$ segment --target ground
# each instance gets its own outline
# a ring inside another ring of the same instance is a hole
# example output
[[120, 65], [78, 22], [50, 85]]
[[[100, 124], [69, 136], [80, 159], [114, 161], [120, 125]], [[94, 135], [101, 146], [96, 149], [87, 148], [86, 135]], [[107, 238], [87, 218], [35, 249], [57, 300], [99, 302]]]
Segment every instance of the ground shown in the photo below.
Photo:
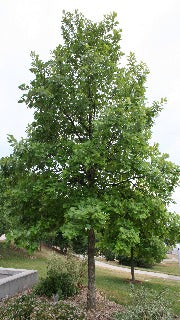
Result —
[[[131, 285], [129, 284], [130, 274], [130, 269], [129, 273], [122, 270], [114, 270], [97, 267], [96, 272], [97, 298], [98, 299], [96, 315], [88, 315], [90, 319], [102, 319], [107, 320], [112, 319], [111, 314], [118, 309], [121, 310], [131, 304], [131, 300], [130, 296], [131, 290]], [[30, 256], [26, 251], [12, 247], [6, 247], [4, 243], [0, 243], [0, 266], [12, 268], [12, 267], [26, 269], [34, 269], [38, 271], [40, 277], [44, 277], [46, 274], [47, 263], [50, 258], [51, 260], [52, 251], [43, 247], [41, 252], [37, 252]], [[167, 289], [168, 291], [168, 299], [172, 304], [173, 312], [180, 317], [180, 298], [179, 294], [180, 290], [180, 282], [167, 279], [151, 277], [148, 275], [137, 274], [136, 277], [138, 281], [134, 286], [139, 287], [142, 283], [144, 287], [160, 292]], [[73, 303], [80, 303], [85, 310], [86, 304], [86, 293], [84, 287], [83, 290], [77, 297], [73, 298]], [[164, 265], [160, 263], [161, 272], [165, 272], [163, 268], [170, 269], [172, 274], [174, 267], [172, 267], [174, 262], [172, 262], [172, 265], [167, 262]]]
[[96, 296], [97, 301], [96, 310], [92, 312], [90, 312], [90, 311], [86, 313], [86, 305], [87, 289], [85, 286], [78, 295], [74, 297], [68, 299], [67, 302], [69, 302], [78, 307], [81, 309], [83, 309], [86, 314], [86, 319], [89, 320], [112, 320], [113, 313], [120, 312], [125, 309], [120, 305], [112, 301], [108, 300], [104, 293], [98, 290], [97, 289]]

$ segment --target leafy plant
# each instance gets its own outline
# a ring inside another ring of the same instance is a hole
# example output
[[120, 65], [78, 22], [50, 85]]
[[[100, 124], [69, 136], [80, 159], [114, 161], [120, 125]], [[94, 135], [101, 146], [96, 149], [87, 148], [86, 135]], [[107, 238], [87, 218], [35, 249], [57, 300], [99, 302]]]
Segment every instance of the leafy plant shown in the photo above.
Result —
[[81, 261], [77, 258], [70, 254], [68, 254], [66, 258], [63, 259], [58, 257], [57, 255], [53, 255], [50, 261], [49, 261], [47, 273], [47, 277], [41, 280], [35, 289], [35, 294], [42, 296], [52, 297], [52, 296], [57, 294], [59, 299], [63, 299], [77, 293], [82, 283], [86, 273], [86, 261]]
[[30, 318], [31, 313], [32, 313], [34, 308], [37, 304], [38, 303], [36, 297], [32, 294], [28, 294], [30, 295], [21, 295], [23, 296], [7, 299], [9, 300], [5, 299], [0, 305], [0, 320], [29, 320]]
[[87, 273], [87, 259], [80, 259], [74, 255], [70, 252], [68, 252], [68, 253], [63, 259], [57, 255], [55, 254], [52, 255], [49, 261], [47, 269], [48, 269], [47, 273], [50, 274], [54, 272], [66, 272], [72, 276], [74, 282], [77, 287], [81, 286], [84, 281], [85, 281]]
[[121, 313], [116, 314], [115, 319], [118, 320], [172, 320], [173, 316], [168, 302], [166, 298], [165, 297], [165, 292], [161, 292], [160, 294], [152, 290], [148, 290], [143, 287], [139, 288], [141, 289], [133, 289], [132, 292], [133, 300], [133, 304], [125, 311]]
[[41, 280], [37, 286], [34, 290], [35, 294], [42, 296], [46, 296], [50, 298], [54, 295], [57, 294], [59, 299], [64, 299], [70, 296], [71, 296], [77, 292], [77, 288], [75, 286], [73, 279], [71, 275], [67, 273], [58, 271], [60, 272], [53, 272], [52, 274], [48, 274], [46, 278]]
[[84, 314], [77, 308], [68, 304], [65, 304], [61, 302], [57, 303], [53, 303], [47, 300], [40, 298], [38, 298], [32, 294], [22, 295], [23, 296], [7, 299], [9, 300], [5, 299], [0, 305], [0, 320], [52, 320], [56, 319], [67, 320], [84, 320]]
[[71, 306], [68, 304], [59, 303], [55, 304], [51, 304], [46, 302], [41, 302], [41, 304], [40, 305], [35, 307], [31, 315], [31, 320], [49, 320], [53, 319], [70, 320], [81, 320], [85, 319], [85, 317], [82, 311], [81, 311], [76, 307]]

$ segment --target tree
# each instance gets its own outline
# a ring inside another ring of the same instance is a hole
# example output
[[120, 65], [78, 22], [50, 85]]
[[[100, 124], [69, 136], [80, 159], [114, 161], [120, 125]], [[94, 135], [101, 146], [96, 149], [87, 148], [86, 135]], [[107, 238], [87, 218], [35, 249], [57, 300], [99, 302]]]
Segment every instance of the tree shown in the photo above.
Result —
[[[135, 262], [138, 261], [142, 263], [151, 265], [162, 260], [165, 256], [167, 251], [167, 245], [174, 245], [178, 240], [180, 218], [179, 215], [169, 212], [166, 207], [170, 202], [172, 190], [172, 186], [178, 179], [178, 171], [172, 171], [174, 165], [167, 160], [167, 155], [160, 155], [156, 145], [151, 156], [151, 160], [149, 169], [146, 168], [146, 172], [143, 178], [141, 177], [134, 181], [131, 187], [123, 196], [119, 205], [119, 215], [115, 214], [110, 215], [109, 225], [106, 225], [100, 245], [103, 250], [109, 248], [120, 261], [124, 260], [131, 265], [131, 271], [132, 281], [135, 282], [135, 274], [134, 270]], [[114, 204], [108, 203], [116, 211]]]
[[150, 266], [157, 262], [161, 262], [165, 256], [168, 248], [167, 245], [172, 245], [178, 241], [178, 226], [180, 222], [179, 216], [172, 213], [168, 212], [165, 206], [160, 199], [151, 198], [146, 196], [139, 198], [139, 195], [135, 197], [132, 192], [132, 197], [128, 199], [121, 199], [121, 206], [119, 209], [119, 216], [111, 216], [109, 223], [103, 233], [99, 245], [102, 252], [106, 252], [111, 252], [112, 257], [118, 259], [120, 263], [132, 266], [131, 267], [131, 278], [133, 283], [135, 280], [135, 266]]
[[[34, 120], [27, 130], [27, 139], [18, 142], [11, 136], [10, 141], [14, 149], [13, 154], [2, 163], [2, 168], [6, 174], [7, 188], [9, 195], [8, 203], [10, 215], [15, 217], [21, 233], [21, 239], [27, 237], [32, 242], [45, 236], [50, 232], [57, 233], [61, 230], [68, 238], [75, 238], [84, 233], [88, 240], [88, 293], [87, 306], [89, 310], [96, 307], [95, 287], [95, 253], [96, 237], [100, 235], [119, 214], [119, 208], [123, 198], [132, 187], [136, 180], [152, 185], [158, 183], [154, 179], [156, 170], [154, 165], [152, 170], [153, 153], [149, 143], [151, 130], [155, 117], [162, 108], [162, 102], [154, 102], [152, 106], [146, 106], [145, 85], [148, 70], [143, 63], [138, 64], [133, 53], [128, 57], [127, 66], [120, 66], [120, 60], [122, 53], [120, 47], [121, 32], [118, 28], [118, 24], [115, 13], [105, 16], [102, 22], [95, 23], [87, 19], [77, 11], [73, 13], [63, 13], [62, 28], [63, 44], [58, 46], [53, 52], [50, 61], [44, 62], [34, 52], [31, 71], [35, 77], [28, 86], [24, 84], [20, 86], [24, 93], [20, 102], [25, 102], [28, 107], [34, 109]], [[172, 192], [177, 182], [177, 167], [172, 164], [168, 187]], [[120, 226], [118, 233], [123, 230]], [[125, 220], [121, 221], [125, 225]]]
[[2, 173], [1, 168], [0, 170], [0, 236], [1, 236], [7, 232], [7, 231], [10, 227], [10, 222], [7, 217], [6, 199], [5, 195], [6, 185], [6, 181]]

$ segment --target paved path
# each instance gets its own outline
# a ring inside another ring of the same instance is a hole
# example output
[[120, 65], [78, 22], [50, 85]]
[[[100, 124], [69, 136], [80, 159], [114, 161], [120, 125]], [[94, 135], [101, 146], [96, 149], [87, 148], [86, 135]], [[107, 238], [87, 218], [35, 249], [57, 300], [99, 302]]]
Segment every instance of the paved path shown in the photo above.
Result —
[[[139, 270], [135, 269], [135, 274], [138, 274], [147, 275], [151, 277], [155, 277], [160, 278], [171, 280], [180, 281], [180, 276], [169, 275], [167, 274], [156, 272], [147, 271]], [[130, 269], [125, 267], [114, 266], [100, 261], [96, 261], [96, 266], [97, 266], [108, 269], [113, 270], [126, 272], [130, 273]]]

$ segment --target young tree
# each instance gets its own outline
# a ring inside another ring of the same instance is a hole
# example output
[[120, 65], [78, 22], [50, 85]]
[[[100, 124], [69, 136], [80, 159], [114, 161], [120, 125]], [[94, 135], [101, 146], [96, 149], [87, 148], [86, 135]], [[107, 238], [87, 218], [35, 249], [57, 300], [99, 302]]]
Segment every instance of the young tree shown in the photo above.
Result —
[[[63, 231], [64, 235], [70, 238], [75, 238], [84, 233], [88, 236], [88, 293], [87, 306], [89, 310], [96, 307], [95, 287], [95, 253], [96, 235], [102, 233], [119, 214], [119, 207], [126, 192], [132, 188], [134, 181], [139, 179], [154, 182], [155, 173], [151, 172], [152, 149], [149, 145], [151, 130], [155, 117], [161, 109], [162, 103], [154, 102], [152, 106], [146, 106], [145, 87], [146, 77], [149, 72], [143, 63], [137, 64], [134, 54], [130, 53], [126, 68], [120, 65], [122, 53], [120, 48], [121, 32], [118, 28], [118, 24], [115, 13], [105, 16], [102, 22], [96, 23], [87, 19], [76, 10], [75, 13], [64, 13], [62, 24], [63, 44], [58, 46], [53, 52], [50, 60], [44, 63], [34, 52], [31, 71], [35, 77], [28, 86], [24, 84], [19, 87], [25, 91], [20, 102], [25, 102], [28, 107], [34, 109], [34, 122], [29, 126], [27, 139], [19, 142], [10, 137], [10, 141], [14, 148], [13, 154], [2, 166], [3, 170], [7, 171], [7, 184], [10, 196], [9, 202], [10, 214], [15, 216], [22, 229], [22, 235], [28, 227], [31, 241], [41, 238], [43, 233]], [[177, 167], [172, 165], [169, 187], [172, 192], [177, 181]], [[119, 227], [119, 234], [123, 227]], [[132, 228], [132, 235], [136, 233]], [[16, 208], [12, 205], [16, 202]]]
[[[121, 197], [120, 201], [115, 204], [113, 199], [113, 203], [109, 202], [110, 207], [113, 208], [114, 213], [110, 215], [108, 223], [106, 225], [100, 245], [105, 251], [108, 247], [118, 257], [124, 256], [130, 260], [132, 281], [135, 281], [135, 275], [134, 268], [136, 259], [140, 259], [149, 263], [160, 262], [165, 256], [167, 249], [167, 245], [174, 245], [178, 240], [180, 217], [174, 213], [168, 212], [166, 207], [171, 202], [172, 188], [178, 181], [178, 167], [174, 166], [170, 161], [167, 161], [167, 155], [161, 155], [156, 146], [152, 148], [151, 161], [146, 162], [146, 171], [144, 171], [144, 176], [137, 179], [132, 184], [129, 190]], [[119, 215], [115, 214], [119, 210]]]

